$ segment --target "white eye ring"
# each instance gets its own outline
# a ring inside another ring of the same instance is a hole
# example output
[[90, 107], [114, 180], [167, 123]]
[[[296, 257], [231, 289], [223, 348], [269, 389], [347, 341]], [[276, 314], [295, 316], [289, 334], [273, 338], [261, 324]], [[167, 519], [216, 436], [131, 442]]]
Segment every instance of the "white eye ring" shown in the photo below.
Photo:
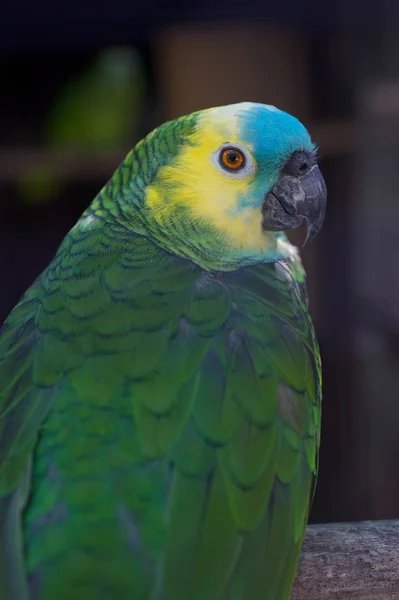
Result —
[[[249, 152], [241, 146], [233, 143], [225, 143], [212, 154], [212, 161], [217, 168], [224, 175], [236, 179], [242, 179], [246, 178], [254, 172], [256, 167], [254, 160]], [[242, 164], [238, 167], [234, 167], [230, 168], [224, 164], [222, 159], [223, 153], [227, 150], [238, 153], [242, 156], [243, 160]]]

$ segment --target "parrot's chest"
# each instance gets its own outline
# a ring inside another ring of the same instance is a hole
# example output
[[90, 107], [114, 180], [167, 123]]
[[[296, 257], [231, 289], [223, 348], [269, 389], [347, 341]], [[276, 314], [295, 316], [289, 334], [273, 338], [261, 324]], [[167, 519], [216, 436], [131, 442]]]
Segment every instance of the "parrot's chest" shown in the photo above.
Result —
[[[167, 295], [156, 293], [110, 305], [104, 317], [92, 320], [93, 326], [88, 335], [82, 338], [78, 366], [69, 372], [56, 394], [47, 424], [48, 438], [50, 442], [52, 429], [61, 428], [66, 439], [73, 439], [77, 457], [98, 446], [98, 456], [106, 455], [106, 460], [97, 466], [102, 470], [107, 465], [128, 468], [133, 461], [168, 456], [173, 450], [187, 422], [191, 419], [196, 427], [204, 427], [203, 436], [220, 445], [233, 434], [243, 413], [251, 416], [253, 423], [260, 427], [280, 418], [294, 422], [313, 418], [306, 393], [315, 394], [317, 386], [311, 354], [301, 335], [307, 325], [306, 318], [296, 305], [290, 278], [286, 274], [261, 278], [250, 271], [223, 275], [203, 274], [195, 284], [169, 302]], [[220, 422], [214, 422], [219, 409], [222, 416]]]
[[[267, 574], [267, 580], [252, 588], [252, 565], [245, 586], [245, 598], [256, 599], [290, 554], [298, 550], [305, 525], [312, 480], [316, 467], [320, 413], [317, 371], [306, 315], [296, 301], [296, 291], [283, 281], [278, 287], [273, 279], [232, 274], [223, 278], [204, 277], [181, 294], [154, 294], [110, 306], [102, 318], [92, 317], [90, 333], [76, 347], [80, 355], [55, 391], [52, 406], [35, 447], [30, 498], [24, 524], [31, 556], [56, 526], [65, 533], [64, 557], [90, 549], [94, 533], [104, 529], [107, 540], [101, 574], [112, 561], [125, 566], [127, 592], [122, 597], [137, 597], [137, 572], [142, 573], [149, 591], [145, 598], [156, 597], [150, 590], [162, 565], [166, 565], [162, 580], [166, 598], [176, 598], [174, 581], [185, 591], [185, 598], [221, 598], [221, 588], [241, 579], [240, 565], [252, 559], [250, 538], [266, 546], [256, 556], [266, 557], [255, 569], [260, 578], [269, 564], [275, 565]], [[199, 564], [206, 564], [206, 577], [195, 577]], [[219, 581], [217, 591], [208, 591], [208, 582]], [[131, 566], [133, 560], [139, 560], [136, 572]], [[220, 570], [220, 555], [227, 574]]]

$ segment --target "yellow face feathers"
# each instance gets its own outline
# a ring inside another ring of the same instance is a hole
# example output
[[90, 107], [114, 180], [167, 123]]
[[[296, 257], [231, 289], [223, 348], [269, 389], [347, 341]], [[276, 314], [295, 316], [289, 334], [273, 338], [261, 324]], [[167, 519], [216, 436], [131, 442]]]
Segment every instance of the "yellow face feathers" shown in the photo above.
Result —
[[[281, 201], [271, 193], [279, 181], [283, 187], [292, 175], [282, 175], [284, 169], [297, 168], [308, 170], [314, 161], [314, 146], [304, 126], [294, 117], [274, 107], [255, 103], [241, 103], [197, 112], [160, 126], [150, 137], [140, 162], [146, 167], [150, 163], [151, 173], [145, 184], [142, 216], [147, 222], [149, 234], [164, 248], [184, 258], [188, 258], [208, 269], [233, 269], [241, 266], [290, 257], [296, 253], [284, 234], [285, 230], [297, 225], [300, 218], [293, 207], [290, 213], [283, 204], [294, 198], [295, 190]], [[293, 178], [299, 190], [299, 178]]]
[[[261, 196], [258, 203], [244, 202], [250, 191], [250, 186], [257, 174], [257, 166], [252, 147], [249, 143], [244, 144], [240, 138], [238, 115], [228, 106], [203, 112], [193, 135], [189, 137], [172, 164], [159, 168], [156, 183], [148, 188], [146, 202], [154, 218], [161, 227], [172, 220], [178, 206], [185, 206], [193, 222], [206, 222], [218, 236], [219, 241], [238, 253], [242, 252], [246, 255], [263, 253], [277, 244], [276, 236], [262, 231]], [[224, 170], [219, 163], [219, 156], [223, 154], [225, 148], [225, 161], [230, 170]], [[235, 171], [234, 163], [242, 159], [246, 161], [245, 168]], [[230, 149], [236, 150], [236, 155], [231, 155]], [[229, 154], [233, 157], [233, 162], [229, 162]]]

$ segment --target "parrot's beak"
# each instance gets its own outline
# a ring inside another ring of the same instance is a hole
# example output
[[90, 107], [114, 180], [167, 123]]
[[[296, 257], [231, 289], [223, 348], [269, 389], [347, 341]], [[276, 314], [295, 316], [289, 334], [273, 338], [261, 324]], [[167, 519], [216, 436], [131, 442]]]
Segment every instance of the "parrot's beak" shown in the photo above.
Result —
[[316, 237], [322, 226], [325, 216], [327, 200], [327, 191], [324, 179], [317, 164], [313, 164], [305, 174], [294, 176], [283, 171], [280, 179], [266, 197], [263, 203], [262, 210], [263, 219], [262, 226], [265, 231], [280, 231], [298, 227], [304, 219], [307, 225], [307, 234], [304, 244]]

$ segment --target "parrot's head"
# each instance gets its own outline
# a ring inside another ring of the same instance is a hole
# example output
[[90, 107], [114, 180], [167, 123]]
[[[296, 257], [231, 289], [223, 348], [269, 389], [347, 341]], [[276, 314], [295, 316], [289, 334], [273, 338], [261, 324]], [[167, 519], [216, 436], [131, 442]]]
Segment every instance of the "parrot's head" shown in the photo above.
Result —
[[148, 183], [145, 196], [145, 211], [161, 238], [158, 242], [177, 254], [187, 256], [205, 268], [226, 269], [248, 264], [285, 258], [296, 253], [283, 232], [299, 225], [305, 219], [308, 229], [307, 239], [312, 239], [321, 228], [326, 208], [326, 185], [316, 162], [315, 147], [305, 127], [294, 117], [272, 106], [255, 103], [245, 102], [237, 104], [203, 110], [160, 127], [148, 137], [146, 154], [151, 160], [151, 148], [163, 148], [162, 154], [165, 159]]

